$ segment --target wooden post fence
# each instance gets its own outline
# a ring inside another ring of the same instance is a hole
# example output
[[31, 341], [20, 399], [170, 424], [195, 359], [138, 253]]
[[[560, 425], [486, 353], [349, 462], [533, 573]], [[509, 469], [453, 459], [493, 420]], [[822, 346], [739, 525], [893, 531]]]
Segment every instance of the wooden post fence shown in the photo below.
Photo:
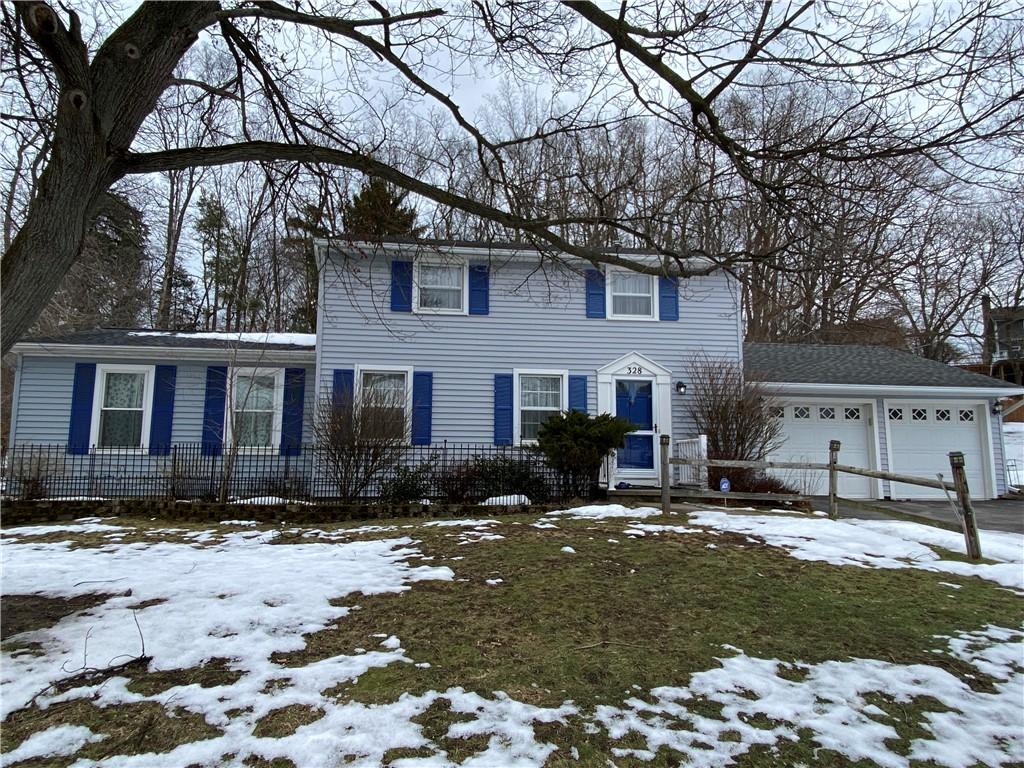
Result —
[[829, 444], [829, 478], [828, 482], [829, 504], [828, 514], [830, 519], [838, 519], [838, 473], [837, 469], [838, 463], [838, 456], [841, 445], [841, 442], [837, 440], [831, 440]]
[[949, 457], [958, 503], [960, 507], [967, 554], [970, 559], [977, 560], [982, 558], [980, 540], [966, 476], [964, 456], [962, 452], [950, 452]]

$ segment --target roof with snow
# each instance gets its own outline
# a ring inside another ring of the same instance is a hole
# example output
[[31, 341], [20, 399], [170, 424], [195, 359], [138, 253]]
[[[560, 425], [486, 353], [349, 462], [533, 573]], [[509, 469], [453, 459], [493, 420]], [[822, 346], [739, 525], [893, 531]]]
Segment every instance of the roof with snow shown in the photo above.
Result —
[[244, 350], [293, 350], [313, 351], [316, 343], [316, 335], [297, 333], [166, 331], [135, 328], [100, 328], [96, 329], [76, 331], [65, 334], [29, 337], [22, 341], [27, 344], [90, 346], [94, 345], [124, 347], [149, 347]]
[[941, 387], [1018, 389], [1014, 384], [921, 357], [911, 353], [885, 346], [821, 344], [749, 343], [744, 345], [744, 370], [747, 377], [774, 383]]

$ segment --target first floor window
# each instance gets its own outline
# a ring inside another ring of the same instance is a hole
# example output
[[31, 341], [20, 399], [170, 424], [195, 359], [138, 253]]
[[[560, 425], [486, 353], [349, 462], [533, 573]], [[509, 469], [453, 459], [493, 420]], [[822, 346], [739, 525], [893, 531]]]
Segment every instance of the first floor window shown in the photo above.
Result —
[[417, 309], [429, 311], [458, 313], [464, 310], [464, 283], [466, 272], [466, 264], [442, 264], [418, 263], [418, 294]]
[[279, 394], [284, 394], [278, 380], [281, 374], [270, 371], [238, 371], [235, 375], [232, 390], [232, 435], [239, 447], [257, 447], [266, 448], [274, 445], [278, 421], [280, 399]]
[[611, 271], [609, 283], [611, 298], [611, 317], [630, 318], [654, 318], [654, 280], [652, 276], [638, 273], [623, 271]]
[[96, 443], [99, 448], [138, 448], [142, 446], [145, 411], [145, 398], [147, 374], [143, 371], [129, 371], [103, 370], [98, 431]]
[[520, 438], [525, 441], [532, 441], [537, 439], [541, 425], [552, 415], [565, 409], [562, 401], [563, 389], [563, 376], [555, 374], [521, 374], [519, 378]]
[[361, 372], [360, 391], [360, 407], [364, 427], [382, 437], [400, 437], [405, 435], [407, 420], [406, 408], [408, 400], [407, 375], [406, 371], [381, 371], [365, 370]]

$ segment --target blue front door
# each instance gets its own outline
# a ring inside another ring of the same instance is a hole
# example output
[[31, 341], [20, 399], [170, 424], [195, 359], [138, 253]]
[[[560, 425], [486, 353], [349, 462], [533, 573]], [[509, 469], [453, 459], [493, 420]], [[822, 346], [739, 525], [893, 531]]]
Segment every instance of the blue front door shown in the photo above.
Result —
[[622, 469], [654, 469], [653, 386], [652, 381], [616, 380], [616, 415], [632, 422], [635, 426], [635, 431], [626, 436], [623, 447], [617, 451], [617, 466]]

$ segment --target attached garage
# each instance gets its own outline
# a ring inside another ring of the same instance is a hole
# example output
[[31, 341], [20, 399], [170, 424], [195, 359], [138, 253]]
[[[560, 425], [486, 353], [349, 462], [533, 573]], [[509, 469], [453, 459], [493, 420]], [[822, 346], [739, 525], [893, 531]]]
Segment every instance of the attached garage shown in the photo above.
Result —
[[[747, 344], [744, 348], [746, 377], [766, 384], [773, 393], [775, 414], [783, 423], [784, 445], [771, 456], [777, 460], [825, 462], [830, 439], [841, 440], [840, 463], [934, 479], [939, 474], [950, 479], [949, 452], [963, 452], [969, 485], [974, 498], [993, 498], [1006, 492], [1001, 423], [997, 405], [1000, 398], [1024, 392], [1016, 385], [886, 347], [859, 345]], [[943, 492], [923, 487], [840, 474], [840, 495], [849, 498], [944, 498]], [[828, 492], [824, 473], [780, 473], [792, 485], [816, 495]]]

